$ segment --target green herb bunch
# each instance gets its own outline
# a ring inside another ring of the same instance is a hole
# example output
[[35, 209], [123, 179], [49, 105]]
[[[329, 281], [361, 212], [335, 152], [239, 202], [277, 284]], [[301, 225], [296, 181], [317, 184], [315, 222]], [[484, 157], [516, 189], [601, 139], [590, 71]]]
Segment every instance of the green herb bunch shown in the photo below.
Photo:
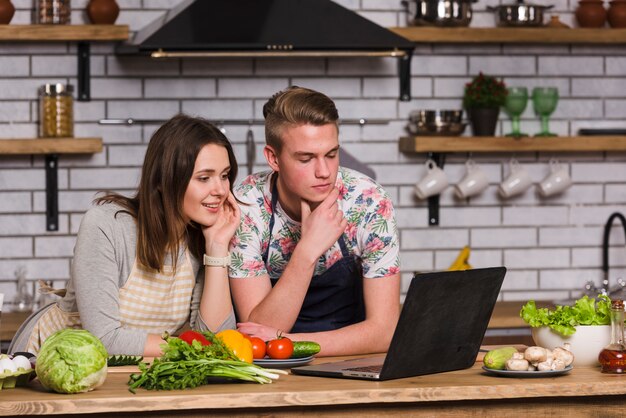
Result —
[[139, 364], [140, 373], [131, 374], [129, 382], [129, 389], [133, 394], [137, 388], [142, 387], [149, 390], [170, 390], [194, 388], [208, 383], [212, 380], [239, 380], [260, 383], [270, 383], [281, 374], [287, 374], [282, 370], [268, 369], [238, 360], [232, 352], [212, 332], [201, 333], [213, 344], [204, 346], [198, 341], [194, 341], [191, 345], [176, 337], [171, 337], [165, 333], [163, 337], [166, 343], [161, 345], [163, 354], [160, 358], [156, 358], [152, 364], [144, 363]]
[[478, 108], [498, 108], [504, 105], [507, 94], [508, 93], [504, 82], [498, 80], [494, 77], [485, 75], [481, 71], [473, 80], [465, 85], [463, 101], [463, 105], [465, 109]]
[[534, 301], [530, 301], [523, 306], [520, 312], [520, 317], [532, 327], [538, 327], [547, 326], [563, 336], [569, 336], [574, 334], [578, 325], [610, 325], [610, 310], [611, 302], [607, 295], [599, 295], [597, 300], [589, 297], [585, 296], [575, 301], [574, 306], [567, 306], [557, 305], [553, 311], [546, 308], [537, 308]]

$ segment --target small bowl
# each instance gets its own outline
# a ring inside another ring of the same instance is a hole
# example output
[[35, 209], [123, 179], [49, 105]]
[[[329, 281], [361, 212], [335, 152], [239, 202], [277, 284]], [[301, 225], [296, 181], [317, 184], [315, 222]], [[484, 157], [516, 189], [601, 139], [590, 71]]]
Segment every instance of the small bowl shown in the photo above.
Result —
[[610, 344], [611, 336], [611, 325], [595, 325], [593, 326], [577, 326], [574, 334], [565, 338], [548, 327], [531, 328], [531, 333], [536, 345], [550, 349], [561, 347], [566, 343], [570, 343], [570, 351], [575, 355], [573, 366], [599, 366], [598, 356], [605, 347]]
[[452, 123], [430, 124], [419, 124], [410, 122], [407, 126], [407, 131], [413, 135], [422, 136], [458, 136], [463, 133], [468, 123]]
[[409, 121], [418, 124], [434, 124], [461, 123], [463, 116], [463, 110], [419, 110], [409, 113]]

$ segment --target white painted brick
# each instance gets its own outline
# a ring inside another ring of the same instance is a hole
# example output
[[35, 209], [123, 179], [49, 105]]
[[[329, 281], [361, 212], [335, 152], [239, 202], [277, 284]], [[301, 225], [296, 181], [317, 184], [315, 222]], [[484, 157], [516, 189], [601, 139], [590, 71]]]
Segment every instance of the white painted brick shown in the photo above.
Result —
[[414, 75], [426, 75], [438, 77], [454, 75], [464, 75], [468, 74], [468, 60], [466, 56], [458, 56], [443, 55], [439, 56], [415, 56], [412, 63], [411, 74]]
[[[256, 60], [255, 70], [255, 74], [261, 76], [276, 75], [291, 77], [296, 75], [301, 76], [320, 76], [324, 74], [326, 69], [326, 64], [324, 59], [318, 58], [301, 58], [297, 59], [283, 58], [277, 58], [275, 59], [260, 59]], [[294, 82], [295, 86], [299, 84]]]
[[[75, 55], [71, 55], [67, 56], [32, 56], [32, 75], [37, 76], [63, 76], [74, 75], [77, 70], [77, 59]], [[100, 76], [104, 74], [104, 58], [102, 57], [92, 55], [90, 58], [90, 73], [92, 77], [96, 76]]]
[[431, 78], [417, 77], [411, 77], [411, 98], [422, 97], [432, 97], [433, 93], [433, 84]]
[[291, 84], [308, 88], [322, 92], [329, 92], [333, 99], [340, 98], [360, 97], [362, 95], [361, 80], [357, 78], [347, 77], [330, 79], [326, 78], [310, 78], [294, 77]]
[[23, 212], [29, 212], [32, 210], [31, 203], [31, 197], [30, 193], [26, 192], [5, 192], [3, 186], [0, 190], [4, 190], [0, 194], [0, 213]]
[[30, 214], [22, 214], [20, 215], [0, 215], [0, 236], [12, 235], [19, 236], [26, 236], [67, 233], [67, 218], [64, 216], [59, 216], [59, 230], [54, 232], [46, 232], [46, 219], [45, 214], [38, 215]]
[[335, 75], [343, 76], [366, 75], [370, 76], [387, 75], [397, 75], [398, 70], [397, 65], [398, 65], [397, 58], [332, 58], [328, 60], [328, 75], [337, 76]]
[[37, 97], [38, 89], [43, 85], [47, 83], [65, 83], [65, 80], [61, 79], [50, 80], [50, 79], [43, 80], [35, 79], [15, 78], [17, 79], [0, 79], [0, 91], [2, 91], [2, 99], [26, 99], [31, 100]]
[[344, 148], [351, 154], [361, 162], [365, 163], [388, 162], [397, 162], [399, 151], [384, 143], [379, 144], [371, 143], [357, 143], [355, 144], [344, 144], [343, 148]]
[[[363, 79], [363, 96], [370, 98], [397, 98], [399, 94], [399, 81], [398, 77], [384, 77], [373, 78], [369, 77]], [[428, 80], [426, 80], [427, 84]]]
[[169, 9], [173, 8], [186, 0], [142, 0], [143, 9]]
[[612, 213], [617, 212], [624, 212], [624, 207], [619, 205], [607, 206], [609, 205], [601, 206], [580, 206], [575, 206], [571, 207], [570, 223], [580, 226], [585, 225], [604, 225]]
[[[365, 126], [347, 125], [342, 125], [340, 129], [340, 141], [347, 140], [356, 140], [381, 142], [383, 141], [389, 143], [389, 146], [397, 146], [398, 137], [406, 135], [404, 128], [406, 124], [406, 121], [391, 121], [387, 124], [366, 124]], [[341, 116], [343, 110], [339, 109], [340, 114]]]
[[188, 114], [201, 116], [210, 120], [223, 119], [254, 119], [253, 106], [250, 100], [234, 100], [219, 100], [185, 101], [182, 104], [182, 111]]
[[180, 63], [176, 60], [156, 60], [146, 56], [126, 56], [114, 55], [107, 57], [106, 61], [107, 67], [107, 74], [110, 76], [149, 76], [178, 75], [180, 72]]
[[403, 249], [446, 249], [453, 248], [451, 249], [461, 248], [468, 243], [469, 239], [468, 231], [464, 229], [450, 229], [428, 228], [427, 229], [411, 230], [406, 230], [401, 233], [401, 243]]
[[536, 59], [531, 56], [516, 56], [514, 60], [509, 57], [470, 57], [469, 62], [469, 70], [470, 74], [477, 74], [482, 71], [485, 74], [501, 76], [504, 75], [530, 75], [536, 73]]
[[0, 167], [5, 168], [29, 168], [32, 166], [31, 161], [31, 156], [21, 155], [0, 155]]
[[126, 98], [141, 98], [143, 93], [141, 80], [137, 79], [121, 78], [113, 78], [105, 79], [95, 78], [91, 80], [91, 94], [94, 99], [101, 99], [105, 98], [109, 99]]
[[626, 115], [626, 100], [605, 100], [605, 112], [606, 112], [605, 116], [608, 118], [619, 118], [623, 119]]
[[523, 269], [536, 268], [540, 269], [547, 268], [554, 268], [569, 267], [570, 259], [570, 251], [567, 249], [512, 249], [504, 251], [504, 265], [512, 269]]
[[572, 95], [581, 97], [622, 97], [626, 88], [626, 79], [618, 78], [604, 78], [592, 77], [590, 78], [572, 78]]
[[626, 164], [622, 163], [603, 163], [600, 171], [597, 163], [578, 163], [572, 165], [571, 174], [573, 181], [578, 182], [599, 182], [612, 183], [621, 181], [623, 182], [626, 178]]
[[435, 97], [441, 98], [445, 97], [446, 98], [453, 97], [457, 98], [461, 98], [463, 95], [465, 84], [471, 80], [471, 78], [436, 78], [434, 81], [434, 93]]
[[359, 4], [360, 0], [331, 0], [334, 2], [342, 6], [351, 10], [355, 10], [359, 8]]
[[471, 230], [471, 248], [503, 248], [526, 247], [534, 247], [537, 243], [537, 229], [533, 228], [475, 228]]
[[111, 118], [116, 118], [155, 119], [168, 119], [172, 117], [180, 111], [180, 107], [178, 101], [152, 100], [136, 100], [122, 101], [112, 100], [107, 103], [107, 115]]
[[[92, 206], [92, 202], [97, 196], [98, 190], [84, 191], [74, 191], [60, 190], [58, 197], [59, 211], [64, 213], [71, 212], [84, 212]], [[45, 192], [34, 192], [34, 211], [42, 212], [46, 210], [46, 199]]]
[[543, 57], [538, 57], [538, 63], [539, 75], [546, 76], [584, 75], [602, 75], [604, 71], [604, 63], [602, 57], [587, 57], [583, 56], [569, 57], [560, 56], [556, 57], [545, 56]]
[[31, 238], [18, 238], [13, 237], [9, 238], [0, 238], [0, 254], [4, 257], [9, 258], [28, 257], [32, 257], [33, 253], [32, 249], [33, 247]]
[[578, 246], [601, 245], [602, 239], [602, 229], [598, 227], [574, 227], [552, 228], [548, 227], [539, 229], [539, 246], [555, 246], [564, 247], [568, 246], [573, 247]]
[[410, 228], [421, 227], [426, 226], [427, 216], [427, 209], [423, 208], [395, 208], [397, 224], [399, 228]]
[[34, 169], [30, 170], [16, 170], [12, 171], [8, 170], [0, 170], [0, 190], [6, 191], [9, 190], [36, 190], [45, 188], [45, 173], [43, 170]]
[[534, 271], [525, 270], [519, 271], [512, 270], [508, 270], [505, 276], [501, 291], [516, 290], [535, 290], [539, 288], [538, 281], [538, 272]]
[[[555, 111], [551, 116], [553, 118], [603, 118], [602, 104], [602, 100], [579, 99], [581, 100], [564, 99], [566, 100], [560, 100]], [[607, 104], [607, 114], [608, 112], [608, 102]], [[626, 110], [624, 112], [626, 115]]]
[[535, 44], [504, 44], [502, 47], [502, 55], [525, 55], [536, 54], [540, 56], [539, 58], [552, 55], [564, 55], [569, 54], [569, 48], [567, 45]]
[[[590, 248], [576, 248], [572, 249], [572, 267], [579, 267], [600, 268], [602, 265], [602, 253], [601, 246]], [[609, 269], [611, 270], [615, 267], [626, 267], [626, 252], [623, 245], [620, 245], [616, 247], [612, 246], [609, 250]]]
[[581, 55], [601, 55], [618, 56], [623, 55], [623, 49], [621, 45], [571, 45], [571, 50], [572, 54]]
[[[381, 166], [380, 170], [377, 169], [378, 176], [377, 180], [383, 184], [395, 184], [414, 185], [418, 178], [422, 177], [417, 175], [422, 172], [421, 164], [419, 167], [415, 166], [405, 166], [393, 165], [391, 166]], [[372, 168], [376, 168], [376, 165], [372, 165]]]
[[[74, 133], [76, 137], [102, 137], [105, 144], [126, 143], [137, 143], [142, 141], [142, 130], [141, 126], [97, 125], [93, 123], [88, 124], [75, 124], [74, 129]], [[125, 118], [129, 115], [124, 116], [121, 112], [119, 116], [107, 115], [111, 118]]]
[[289, 84], [285, 78], [265, 78], [245, 79], [225, 78], [218, 80], [217, 88], [218, 96], [226, 98], [246, 98], [250, 97], [267, 99], [277, 92], [288, 87]]
[[137, 31], [143, 28], [155, 20], [161, 18], [164, 14], [164, 12], [157, 11], [137, 10], [139, 11], [125, 10], [121, 10], [120, 14], [118, 18], [115, 23], [119, 25], [129, 25], [129, 29], [132, 31]]
[[[524, 292], [512, 292], [503, 294], [503, 301], [521, 301], [525, 302], [529, 300], [543, 301], [546, 300], [550, 301], [566, 299], [570, 297], [569, 292], [563, 291], [528, 291]], [[520, 308], [524, 304], [520, 304]]]
[[142, 166], [145, 155], [147, 145], [137, 145], [135, 146], [111, 146], [108, 148], [109, 158], [109, 166]]
[[605, 58], [606, 68], [606, 74], [616, 76], [623, 76], [626, 72], [626, 57], [613, 57], [609, 56]]
[[490, 226], [499, 225], [501, 214], [499, 208], [461, 207], [452, 208], [444, 207], [440, 209], [440, 225], [447, 227], [461, 227]]
[[66, 43], [60, 43], [24, 42], [2, 42], [0, 45], [0, 54], [14, 55], [17, 54], [21, 55], [28, 54], [58, 54], [67, 53], [68, 47]]
[[140, 173], [140, 168], [113, 168], [109, 169], [75, 169], [70, 172], [70, 182], [72, 189], [110, 189], [114, 188], [129, 189], [133, 189], [137, 187]]
[[31, 259], [0, 260], [0, 279], [14, 279], [13, 272], [20, 266], [25, 266], [27, 270], [29, 278], [46, 280], [51, 279], [68, 279], [70, 262], [66, 259]]
[[626, 203], [626, 185], [606, 185], [606, 196], [605, 201], [608, 203]]
[[433, 253], [429, 251], [400, 251], [400, 263], [402, 271], [431, 271], [433, 268]]
[[339, 111], [340, 118], [347, 119], [356, 119], [363, 118], [380, 119], [395, 118], [397, 115], [396, 100], [388, 99], [379, 99], [355, 100], [337, 99], [335, 103]]
[[[0, 101], [0, 121], [5, 122], [24, 122], [30, 120], [30, 107], [28, 102], [24, 101]], [[5, 136], [4, 129], [0, 128], [3, 132], [2, 136]]]
[[96, 121], [105, 117], [105, 102], [103, 101], [92, 100], [87, 102], [83, 101], [74, 101], [73, 107], [74, 111], [74, 122], [87, 121]]
[[385, 27], [389, 27], [398, 26], [399, 22], [398, 21], [397, 13], [393, 12], [374, 12], [358, 11], [357, 13], [363, 17], [375, 23], [380, 26]]
[[186, 59], [182, 60], [182, 74], [194, 76], [221, 76], [225, 75], [232, 76], [243, 76], [247, 75], [252, 76], [254, 69], [254, 60], [250, 59], [202, 59]]
[[505, 207], [503, 210], [503, 225], [526, 225], [533, 226], [556, 225], [561, 225], [567, 221], [568, 210], [567, 207]]
[[578, 289], [583, 290], [585, 285], [588, 281], [592, 281], [595, 283], [600, 284], [602, 279], [599, 271], [578, 269], [567, 269], [563, 270], [542, 270], [540, 273], [540, 287], [545, 290], [556, 289]]
[[394, 0], [362, 0], [361, 3], [362, 8], [368, 10], [401, 10], [401, 5], [398, 1]]
[[155, 79], [145, 79], [145, 98], [151, 98], [210, 98], [216, 96], [216, 83], [214, 79], [200, 78], [159, 78]]
[[29, 61], [28, 57], [24, 56], [13, 56], [9, 57], [5, 56], [0, 56], [0, 76], [9, 77], [23, 77], [29, 75]]
[[69, 257], [73, 256], [73, 251], [76, 241], [75, 237], [71, 236], [65, 237], [37, 237], [35, 240], [35, 256], [39, 258], [42, 257]]

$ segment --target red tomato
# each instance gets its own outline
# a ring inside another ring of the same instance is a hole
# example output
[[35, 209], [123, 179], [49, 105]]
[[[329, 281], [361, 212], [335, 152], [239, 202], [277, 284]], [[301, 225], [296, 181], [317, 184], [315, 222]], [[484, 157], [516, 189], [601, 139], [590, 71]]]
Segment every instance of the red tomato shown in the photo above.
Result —
[[248, 337], [252, 344], [253, 356], [254, 359], [262, 359], [265, 357], [266, 353], [266, 345], [264, 341], [260, 338], [258, 337]]
[[293, 352], [293, 342], [289, 338], [283, 337], [279, 337], [279, 338], [271, 340], [267, 343], [267, 353], [271, 359], [286, 359], [290, 358]]
[[179, 338], [184, 341], [191, 345], [194, 340], [196, 340], [200, 342], [203, 346], [206, 346], [211, 345], [211, 342], [206, 339], [201, 333], [194, 331], [189, 330], [184, 332], [180, 334]]

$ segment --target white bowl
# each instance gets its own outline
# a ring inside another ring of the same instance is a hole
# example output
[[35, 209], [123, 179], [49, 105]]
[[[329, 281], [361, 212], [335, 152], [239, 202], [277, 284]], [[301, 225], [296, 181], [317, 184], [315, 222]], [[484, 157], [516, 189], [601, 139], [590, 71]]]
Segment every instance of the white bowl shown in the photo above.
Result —
[[606, 346], [610, 344], [611, 334], [611, 325], [596, 325], [594, 326], [577, 326], [574, 334], [568, 337], [565, 337], [557, 333], [548, 327], [531, 328], [532, 336], [537, 346], [552, 349], [563, 346], [564, 343], [570, 343], [570, 350], [574, 355], [575, 359], [573, 365], [576, 366], [598, 366], [598, 355]]

